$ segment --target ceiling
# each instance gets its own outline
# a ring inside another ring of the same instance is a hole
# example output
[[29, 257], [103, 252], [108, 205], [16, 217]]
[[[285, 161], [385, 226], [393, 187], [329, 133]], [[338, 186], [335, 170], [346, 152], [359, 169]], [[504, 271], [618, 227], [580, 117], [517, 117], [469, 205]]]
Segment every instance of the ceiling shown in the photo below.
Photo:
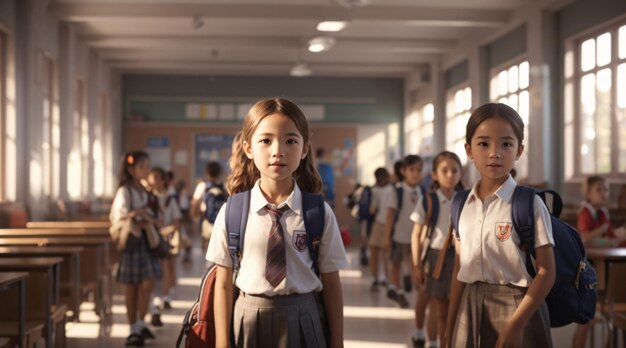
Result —
[[[453, 52], [463, 40], [489, 34], [506, 25], [517, 9], [536, 0], [244, 0], [126, 0], [52, 0], [48, 10], [63, 21], [71, 23], [85, 42], [102, 56], [110, 66], [122, 72], [237, 75], [287, 75], [298, 61], [306, 62], [314, 76], [372, 76], [403, 77], [445, 53]], [[322, 35], [335, 38], [335, 45], [327, 51], [319, 53], [308, 52], [308, 42], [311, 38]], [[323, 20], [345, 20], [349, 23], [341, 32], [323, 33], [316, 30], [317, 23]], [[363, 6], [349, 6], [345, 4], [364, 2]]]

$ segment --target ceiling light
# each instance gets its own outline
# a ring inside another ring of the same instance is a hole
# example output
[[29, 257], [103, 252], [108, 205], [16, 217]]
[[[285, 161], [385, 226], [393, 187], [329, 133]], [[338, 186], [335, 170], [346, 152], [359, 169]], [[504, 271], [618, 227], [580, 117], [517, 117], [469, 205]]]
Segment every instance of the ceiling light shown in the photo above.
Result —
[[319, 36], [321, 37], [316, 37], [310, 40], [308, 44], [308, 50], [311, 52], [317, 53], [327, 51], [331, 48], [332, 48], [335, 43], [335, 39], [331, 37], [323, 36]]
[[291, 69], [290, 74], [291, 76], [298, 77], [302, 77], [311, 75], [312, 72], [305, 62], [299, 62]]
[[342, 30], [346, 27], [347, 23], [346, 21], [322, 21], [317, 25], [317, 29], [318, 31], [327, 32], [337, 32]]

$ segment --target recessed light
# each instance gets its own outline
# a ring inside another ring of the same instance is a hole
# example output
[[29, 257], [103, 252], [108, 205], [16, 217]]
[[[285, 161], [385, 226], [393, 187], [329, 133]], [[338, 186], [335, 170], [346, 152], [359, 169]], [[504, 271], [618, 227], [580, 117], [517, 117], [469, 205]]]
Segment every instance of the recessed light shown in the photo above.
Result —
[[342, 30], [346, 27], [347, 23], [346, 21], [322, 21], [317, 25], [317, 29], [318, 31], [327, 32], [337, 32]]
[[319, 36], [321, 37], [315, 37], [310, 40], [308, 44], [308, 50], [311, 52], [317, 53], [326, 51], [333, 47], [335, 43], [335, 39], [331, 37], [323, 36]]

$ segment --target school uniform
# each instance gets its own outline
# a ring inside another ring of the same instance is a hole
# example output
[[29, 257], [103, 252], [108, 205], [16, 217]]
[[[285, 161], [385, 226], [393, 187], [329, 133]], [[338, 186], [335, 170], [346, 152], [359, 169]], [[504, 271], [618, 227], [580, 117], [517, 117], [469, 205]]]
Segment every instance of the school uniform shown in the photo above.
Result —
[[[391, 252], [391, 260], [395, 263], [399, 263], [403, 261], [407, 261], [411, 259], [411, 242], [413, 226], [410, 216], [414, 209], [416, 204], [421, 198], [421, 192], [418, 186], [412, 187], [408, 186], [405, 182], [401, 182], [387, 197], [384, 211], [388, 211], [390, 208], [396, 210], [397, 219], [394, 225], [392, 238], [393, 244], [393, 248]], [[397, 189], [403, 190], [401, 206], [398, 208], [398, 198]]]
[[[261, 191], [258, 180], [252, 190], [239, 272], [234, 284], [241, 292], [236, 302], [233, 316], [235, 336], [238, 347], [326, 347], [322, 309], [316, 298], [316, 293], [322, 291], [323, 285], [312, 269], [313, 261], [302, 238], [306, 238], [303, 216], [302, 193], [296, 183], [293, 191], [286, 201], [276, 206], [269, 203]], [[347, 260], [336, 219], [329, 205], [325, 203], [324, 231], [320, 242], [318, 260], [320, 273], [328, 273], [347, 267]], [[274, 288], [265, 277], [268, 238], [272, 223], [272, 218], [266, 210], [268, 206], [274, 209], [286, 209], [280, 219], [284, 235], [286, 259], [286, 274], [284, 279]], [[232, 267], [232, 260], [228, 250], [226, 235], [226, 207], [222, 206], [218, 214], [214, 227], [214, 232], [208, 247], [206, 260], [225, 267]]]
[[[525, 267], [525, 253], [520, 248], [520, 239], [513, 226], [511, 214], [513, 193], [517, 184], [511, 176], [492, 195], [485, 198], [483, 202], [479, 199], [476, 192], [478, 183], [472, 188], [460, 216], [458, 236], [460, 243], [460, 268], [457, 280], [467, 283], [463, 293], [452, 341], [452, 347], [494, 347], [499, 335], [519, 305], [532, 281]], [[544, 301], [525, 326], [522, 347], [552, 347], [547, 306]], [[554, 245], [549, 212], [539, 197], [535, 197], [534, 212], [536, 218], [535, 237], [535, 248], [547, 245]]]
[[[608, 209], [605, 207], [598, 209], [594, 208], [589, 202], [583, 200], [577, 217], [577, 228], [580, 233], [586, 233], [599, 227], [606, 223], [609, 223], [605, 236], [606, 238], [613, 239], [617, 238], [613, 229], [610, 223], [610, 218]], [[626, 240], [618, 245], [621, 247], [626, 247]]]
[[[192, 199], [200, 202], [200, 212], [202, 213], [203, 217], [201, 221], [201, 226], [202, 236], [204, 240], [210, 240], [214, 226], [209, 221], [204, 218], [204, 214], [207, 208], [206, 204], [203, 200], [207, 187], [208, 182], [202, 179], [197, 185], [192, 196]], [[214, 190], [219, 190], [217, 189], [211, 189]], [[212, 184], [217, 184], [216, 182]]]
[[[176, 201], [175, 196], [171, 195], [169, 192], [156, 195], [159, 203], [160, 211], [160, 217], [162, 221], [162, 227], [170, 226], [176, 221], [182, 219], [182, 214]], [[176, 231], [166, 236], [166, 240], [174, 247], [170, 253], [174, 255], [178, 254], [180, 241], [180, 231]]]
[[[424, 284], [424, 291], [434, 298], [443, 299], [449, 299], [454, 261], [455, 253], [453, 248], [443, 251], [446, 253], [443, 266], [438, 280], [432, 277], [436, 262], [444, 246], [447, 235], [449, 231], [451, 207], [452, 199], [448, 199], [439, 188], [436, 193], [439, 204], [439, 214], [435, 225], [431, 232], [428, 228], [430, 235], [430, 244], [422, 246], [427, 249], [423, 265], [426, 276]], [[423, 206], [423, 201], [427, 197], [421, 197], [411, 215], [411, 220], [415, 223], [422, 225], [426, 224], [426, 213]]]
[[376, 186], [372, 187], [372, 201], [370, 211], [376, 211], [369, 240], [369, 245], [372, 247], [382, 247], [385, 239], [385, 233], [384, 231], [386, 222], [387, 212], [385, 208], [387, 199], [395, 188], [390, 184], [383, 186]]
[[[148, 240], [145, 231], [142, 231], [140, 242], [138, 246], [132, 251], [121, 251], [119, 258], [116, 279], [123, 283], [136, 285], [142, 283], [144, 279], [161, 277], [161, 270], [158, 258], [151, 253], [148, 247]], [[147, 209], [148, 201], [148, 193], [129, 185], [118, 188], [113, 201], [109, 217], [112, 225], [116, 224], [121, 220], [127, 218], [129, 211], [141, 208]]]

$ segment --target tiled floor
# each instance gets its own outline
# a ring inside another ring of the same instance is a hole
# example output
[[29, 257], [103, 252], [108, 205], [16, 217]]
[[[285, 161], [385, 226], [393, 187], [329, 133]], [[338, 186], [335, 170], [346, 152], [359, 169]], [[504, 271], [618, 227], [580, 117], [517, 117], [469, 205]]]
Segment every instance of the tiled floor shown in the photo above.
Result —
[[[345, 334], [345, 347], [410, 347], [410, 336], [414, 328], [413, 319], [413, 309], [401, 309], [393, 302], [387, 299], [384, 291], [374, 293], [369, 290], [370, 280], [367, 270], [359, 268], [355, 252], [350, 252], [351, 268], [341, 273], [344, 296]], [[163, 313], [162, 318], [164, 328], [153, 329], [158, 339], [147, 343], [147, 347], [174, 347], [185, 314], [197, 296], [200, 280], [205, 266], [199, 247], [194, 252], [194, 263], [190, 265], [178, 264], [179, 280], [175, 301], [172, 302], [173, 309]], [[113, 317], [114, 323], [109, 337], [99, 337], [99, 325], [88, 305], [84, 305], [80, 315], [81, 323], [67, 323], [68, 347], [86, 348], [107, 347], [123, 347], [128, 331], [126, 320], [122, 287], [117, 286], [114, 298]], [[569, 347], [574, 327], [569, 326], [553, 330], [554, 347]], [[412, 306], [414, 302], [415, 292], [412, 292], [410, 300]], [[596, 347], [601, 347], [599, 334]]]

